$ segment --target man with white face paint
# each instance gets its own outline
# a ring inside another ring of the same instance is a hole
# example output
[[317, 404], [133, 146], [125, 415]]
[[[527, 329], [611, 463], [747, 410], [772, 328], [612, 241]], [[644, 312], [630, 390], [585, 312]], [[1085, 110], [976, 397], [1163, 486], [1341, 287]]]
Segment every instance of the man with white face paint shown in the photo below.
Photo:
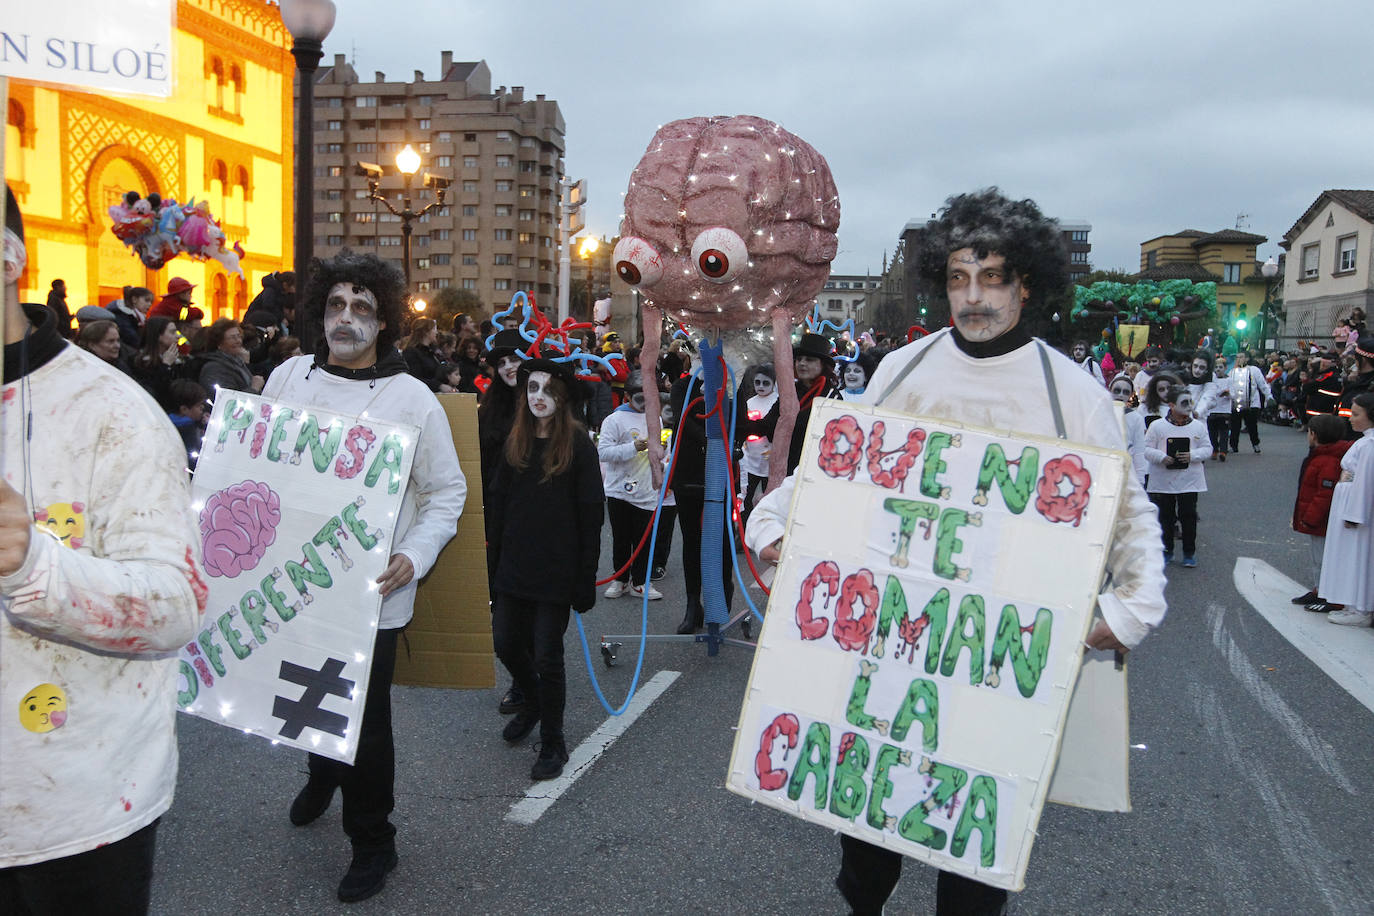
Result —
[[[613, 542], [612, 569], [620, 574], [607, 587], [603, 596], [614, 600], [627, 592], [636, 598], [662, 599], [662, 594], [648, 582], [650, 553], [647, 542], [629, 567], [630, 558], [648, 526], [658, 502], [658, 492], [652, 480], [641, 374], [636, 370], [627, 377], [624, 389], [627, 400], [603, 421], [598, 441], [598, 452], [602, 466], [607, 515], [611, 525]], [[531, 384], [539, 373], [531, 374]]]
[[368, 415], [421, 428], [393, 539], [390, 563], [376, 582], [383, 597], [355, 760], [351, 766], [313, 754], [309, 756], [309, 780], [290, 807], [290, 819], [297, 827], [315, 821], [328, 807], [337, 788], [343, 790], [343, 827], [352, 844], [353, 859], [337, 890], [340, 901], [364, 900], [382, 889], [397, 860], [394, 826], [388, 820], [394, 805], [394, 748], [391, 720], [390, 693], [398, 634], [412, 617], [417, 581], [429, 571], [442, 548], [454, 534], [465, 503], [466, 481], [458, 461], [446, 415], [428, 386], [407, 373], [405, 362], [395, 347], [406, 291], [400, 270], [379, 258], [346, 251], [333, 259], [313, 262], [300, 307], [313, 315], [311, 323], [325, 331], [310, 355], [290, 358], [273, 372], [263, 391], [263, 396], [349, 415]]
[[1079, 340], [1074, 343], [1072, 351], [1073, 360], [1086, 372], [1091, 375], [1101, 384], [1106, 384], [1100, 364], [1093, 356], [1085, 340]]
[[[1125, 451], [1123, 433], [1106, 390], [1071, 361], [1031, 336], [1022, 320], [1023, 309], [1045, 310], [1047, 295], [1068, 287], [1067, 261], [1058, 224], [1044, 217], [1032, 201], [1013, 201], [990, 189], [949, 199], [939, 218], [928, 223], [919, 248], [919, 271], [930, 295], [947, 297], [954, 327], [930, 334], [885, 357], [869, 383], [864, 402], [918, 416], [940, 417], [986, 428], [1015, 430]], [[1086, 642], [1094, 648], [1123, 651], [1138, 645], [1165, 614], [1159, 525], [1135, 474], [1126, 474], [1107, 564], [1113, 585], [1097, 599], [1102, 618], [1093, 625]], [[836, 884], [855, 914], [879, 913], [899, 879], [903, 858], [892, 850], [842, 834], [842, 863]], [[951, 872], [941, 872], [937, 884], [937, 914], [991, 914], [1004, 912], [1008, 893]], [[749, 544], [765, 561], [778, 561], [793, 493], [791, 477], [757, 505], [746, 535]]]
[[1196, 568], [1197, 494], [1206, 490], [1205, 463], [1212, 452], [1205, 425], [1194, 417], [1194, 398], [1186, 386], [1171, 386], [1166, 397], [1169, 407], [1167, 414], [1145, 431], [1145, 455], [1151, 466], [1147, 488], [1151, 499], [1159, 509], [1164, 559], [1166, 564], [1173, 559], [1175, 520], [1181, 527], [1185, 568]]

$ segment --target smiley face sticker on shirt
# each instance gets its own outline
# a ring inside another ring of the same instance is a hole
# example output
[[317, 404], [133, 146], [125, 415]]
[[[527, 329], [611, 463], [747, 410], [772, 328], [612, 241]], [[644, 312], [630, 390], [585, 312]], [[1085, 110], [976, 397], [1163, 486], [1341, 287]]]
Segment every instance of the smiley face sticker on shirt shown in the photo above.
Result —
[[36, 526], [62, 541], [61, 542], [74, 549], [82, 546], [85, 531], [84, 504], [80, 502], [72, 503], [56, 503], [34, 512]]
[[35, 733], [47, 733], [63, 726], [67, 719], [67, 696], [61, 687], [44, 682], [26, 693], [19, 705], [19, 721], [24, 728]]

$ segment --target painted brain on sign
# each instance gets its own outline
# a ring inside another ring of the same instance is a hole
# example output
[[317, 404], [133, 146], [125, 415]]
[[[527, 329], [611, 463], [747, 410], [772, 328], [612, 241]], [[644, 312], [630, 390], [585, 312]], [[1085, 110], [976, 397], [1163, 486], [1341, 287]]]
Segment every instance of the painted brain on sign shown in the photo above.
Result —
[[205, 503], [199, 518], [205, 569], [212, 576], [231, 578], [256, 567], [276, 538], [276, 529], [281, 520], [279, 495], [264, 483], [253, 481], [244, 481], [214, 493]]

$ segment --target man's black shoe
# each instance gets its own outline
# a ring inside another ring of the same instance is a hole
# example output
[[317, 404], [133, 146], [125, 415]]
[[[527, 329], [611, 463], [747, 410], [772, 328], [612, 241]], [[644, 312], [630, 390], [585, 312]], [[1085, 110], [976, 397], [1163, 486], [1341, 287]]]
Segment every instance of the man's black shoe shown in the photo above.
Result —
[[352, 861], [347, 872], [338, 886], [337, 895], [341, 902], [356, 902], [372, 897], [384, 888], [387, 874], [398, 865], [398, 857], [393, 848], [386, 850], [372, 850], [365, 852], [355, 851]]
[[289, 813], [290, 822], [296, 826], [304, 826], [318, 819], [330, 806], [336, 787], [311, 778], [293, 801]]
[[656, 566], [652, 568], [651, 575], [651, 581], [659, 581], [665, 576], [666, 572], [665, 567], [661, 566]]
[[513, 683], [502, 698], [499, 705], [499, 712], [503, 715], [509, 715], [517, 712], [525, 706], [525, 699], [523, 693], [517, 685]]
[[1291, 599], [1292, 604], [1305, 606], [1318, 601], [1320, 596], [1314, 588], [1304, 594]]
[[540, 715], [537, 707], [527, 706], [516, 712], [514, 716], [505, 726], [502, 733], [503, 739], [512, 743], [520, 741], [528, 736], [540, 719]]
[[531, 779], [536, 781], [554, 779], [562, 774], [564, 766], [568, 761], [569, 757], [564, 739], [558, 738], [542, 742], [539, 756], [531, 771]]

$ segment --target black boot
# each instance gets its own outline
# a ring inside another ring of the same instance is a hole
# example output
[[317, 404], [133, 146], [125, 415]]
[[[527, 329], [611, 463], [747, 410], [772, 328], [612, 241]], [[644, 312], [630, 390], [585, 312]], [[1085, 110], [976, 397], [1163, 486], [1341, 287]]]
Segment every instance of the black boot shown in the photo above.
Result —
[[296, 826], [304, 826], [317, 819], [330, 807], [336, 786], [311, 777], [290, 806], [289, 816], [291, 823]]
[[337, 889], [338, 899], [343, 902], [357, 902], [371, 897], [383, 889], [386, 883], [386, 875], [398, 865], [398, 858], [394, 848], [389, 847], [383, 849], [355, 850], [349, 868]]
[[676, 634], [685, 635], [693, 634], [703, 626], [704, 620], [704, 609], [698, 597], [694, 596], [689, 596], [683, 622], [676, 628]]
[[540, 719], [540, 712], [537, 706], [530, 704], [518, 711], [503, 729], [502, 736], [505, 741], [513, 743], [523, 740], [533, 729]]
[[508, 715], [516, 713], [526, 705], [524, 695], [517, 684], [512, 682], [508, 690], [500, 701], [499, 708], [500, 715]]
[[538, 758], [532, 768], [531, 773], [531, 779], [536, 781], [554, 779], [562, 774], [564, 766], [569, 760], [569, 755], [563, 737], [542, 739]]

